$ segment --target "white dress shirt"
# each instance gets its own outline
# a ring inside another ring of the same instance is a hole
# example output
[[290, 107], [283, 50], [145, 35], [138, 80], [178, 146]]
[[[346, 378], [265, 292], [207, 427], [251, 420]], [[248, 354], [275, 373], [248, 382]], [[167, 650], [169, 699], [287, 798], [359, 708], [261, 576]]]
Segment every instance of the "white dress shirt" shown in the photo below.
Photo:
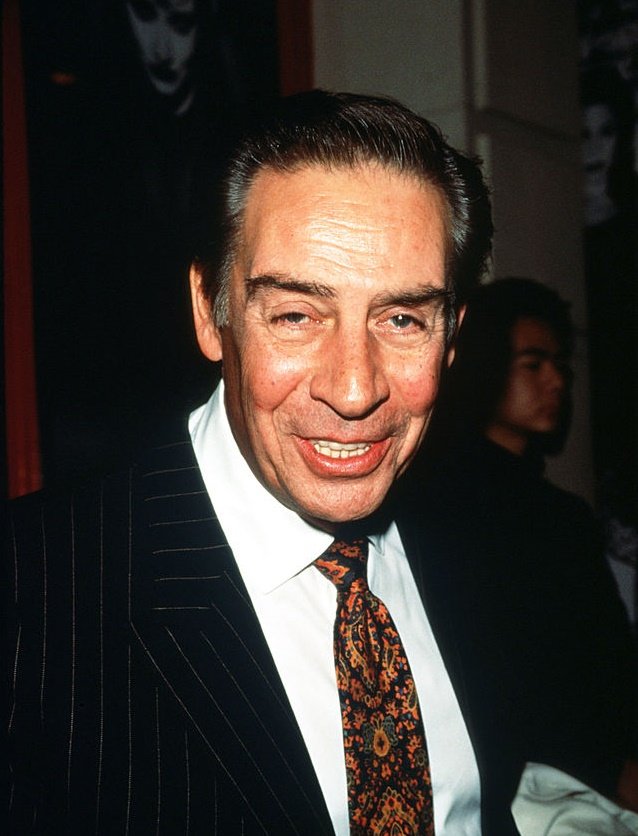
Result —
[[[196, 457], [217, 516], [238, 565], [313, 763], [337, 836], [349, 835], [346, 777], [339, 698], [336, 683], [333, 652], [333, 630], [336, 611], [336, 589], [311, 563], [332, 543], [332, 536], [311, 526], [272, 496], [257, 480], [236, 445], [224, 410], [222, 382], [208, 402], [190, 415], [189, 428]], [[416, 684], [426, 733], [433, 791], [435, 828], [437, 835], [476, 836], [480, 834], [480, 794], [478, 770], [466, 727], [413, 578], [395, 523], [383, 535], [370, 537], [368, 577], [371, 590], [384, 601], [401, 636]]]

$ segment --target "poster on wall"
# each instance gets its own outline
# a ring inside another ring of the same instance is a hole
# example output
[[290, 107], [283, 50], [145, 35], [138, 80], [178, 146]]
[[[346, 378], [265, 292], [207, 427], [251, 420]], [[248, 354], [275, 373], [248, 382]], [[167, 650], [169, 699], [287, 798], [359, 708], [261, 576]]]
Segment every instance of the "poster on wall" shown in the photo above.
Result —
[[200, 239], [217, 234], [208, 215], [226, 146], [238, 121], [264, 106], [279, 92], [275, 0], [65, 0], [53, 3], [21, 3], [31, 186], [37, 380], [45, 487], [70, 485], [92, 473], [111, 471], [130, 458], [174, 412], [187, 412], [211, 390], [213, 370], [202, 360], [195, 343], [189, 309], [188, 266]]
[[579, 0], [581, 57], [580, 82], [582, 116], [582, 147], [585, 223], [585, 262], [588, 302], [594, 455], [598, 503], [605, 525], [607, 553], [631, 614], [636, 621], [636, 569], [638, 553], [638, 266], [637, 254], [638, 96], [638, 0]]

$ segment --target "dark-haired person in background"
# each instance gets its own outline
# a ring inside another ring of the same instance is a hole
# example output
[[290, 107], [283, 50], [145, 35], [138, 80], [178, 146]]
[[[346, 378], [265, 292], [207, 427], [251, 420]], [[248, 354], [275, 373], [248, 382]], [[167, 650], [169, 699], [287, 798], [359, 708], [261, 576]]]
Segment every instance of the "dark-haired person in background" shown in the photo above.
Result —
[[[11, 776], [8, 833], [135, 834], [424, 834], [506, 834], [515, 832], [509, 809], [518, 775], [501, 722], [500, 687], [490, 694], [472, 655], [464, 611], [409, 504], [394, 504], [392, 488], [408, 467], [423, 439], [462, 301], [478, 282], [490, 249], [492, 227], [488, 196], [478, 165], [446, 144], [434, 126], [392, 101], [319, 91], [291, 98], [241, 141], [230, 162], [223, 199], [222, 246], [201, 253], [190, 272], [198, 343], [209, 360], [222, 361], [223, 380], [210, 399], [161, 447], [142, 457], [132, 469], [61, 499], [29, 500], [16, 505], [10, 536], [10, 575], [17, 582], [9, 603], [15, 628], [9, 660]], [[358, 569], [367, 550], [371, 594]]]
[[461, 333], [456, 346], [455, 361], [446, 375], [428, 438], [428, 446], [436, 457], [455, 443], [468, 437], [486, 437], [515, 455], [534, 459], [546, 452], [556, 452], [563, 442], [569, 424], [571, 371], [570, 366], [573, 338], [573, 330], [568, 305], [551, 289], [533, 280], [520, 278], [506, 278], [480, 287], [471, 297]]
[[569, 425], [572, 329], [568, 305], [551, 289], [530, 279], [508, 278], [483, 286], [471, 297], [456, 348], [455, 360], [444, 378], [428, 438], [421, 500], [433, 547], [448, 564], [453, 582], [463, 589], [467, 618], [479, 637], [475, 650], [487, 680], [500, 680], [508, 709], [503, 718], [522, 759], [555, 767], [635, 810], [638, 803], [636, 772], [636, 658], [627, 618], [604, 555], [596, 521], [590, 507], [578, 497], [553, 485], [543, 475], [545, 453], [559, 450]]

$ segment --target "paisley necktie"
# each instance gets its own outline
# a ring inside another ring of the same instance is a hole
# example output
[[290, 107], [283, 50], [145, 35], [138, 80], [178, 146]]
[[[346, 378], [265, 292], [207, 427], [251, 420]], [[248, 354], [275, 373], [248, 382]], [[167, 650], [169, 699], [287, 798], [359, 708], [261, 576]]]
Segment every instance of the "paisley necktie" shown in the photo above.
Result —
[[434, 834], [431, 782], [425, 736], [415, 685], [399, 634], [384, 603], [369, 590], [366, 576], [367, 539], [357, 539], [349, 542], [336, 540], [322, 556], [315, 561], [315, 567], [335, 584], [337, 591], [337, 613], [334, 632], [334, 648], [337, 683], [340, 697], [348, 788], [349, 817], [352, 836], [375, 834], [428, 834]]

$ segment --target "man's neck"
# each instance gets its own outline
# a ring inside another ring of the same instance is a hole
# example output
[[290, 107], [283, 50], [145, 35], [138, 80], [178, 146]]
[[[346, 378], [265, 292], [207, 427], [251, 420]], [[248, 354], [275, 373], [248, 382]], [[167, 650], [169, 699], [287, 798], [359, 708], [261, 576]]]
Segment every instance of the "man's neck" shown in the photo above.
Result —
[[529, 445], [529, 436], [514, 429], [500, 424], [493, 423], [487, 426], [485, 432], [485, 436], [491, 441], [507, 450], [512, 454], [523, 457]]

